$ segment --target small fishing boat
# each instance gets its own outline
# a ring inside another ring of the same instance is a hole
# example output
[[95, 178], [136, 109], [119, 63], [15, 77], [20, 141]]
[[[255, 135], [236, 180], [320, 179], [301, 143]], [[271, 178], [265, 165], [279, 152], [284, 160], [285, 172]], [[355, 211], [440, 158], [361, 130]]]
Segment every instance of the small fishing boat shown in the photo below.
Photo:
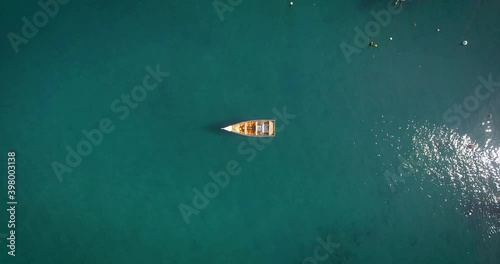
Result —
[[246, 136], [257, 137], [275, 137], [275, 120], [249, 120], [251, 121], [246, 121], [235, 124], [222, 128], [221, 129], [234, 133]]

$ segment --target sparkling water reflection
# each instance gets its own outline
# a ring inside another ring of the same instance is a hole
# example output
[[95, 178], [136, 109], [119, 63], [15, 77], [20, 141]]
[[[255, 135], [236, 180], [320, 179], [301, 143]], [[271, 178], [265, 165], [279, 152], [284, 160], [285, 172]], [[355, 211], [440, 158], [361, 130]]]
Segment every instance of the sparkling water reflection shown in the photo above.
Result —
[[[405, 126], [397, 126], [394, 121], [381, 121], [374, 130], [380, 151], [379, 155], [386, 170], [401, 174], [402, 170], [413, 177], [406, 177], [397, 183], [398, 190], [422, 191], [429, 196], [443, 198], [443, 201], [453, 203], [457, 212], [468, 218], [474, 218], [483, 233], [484, 238], [490, 238], [495, 234], [500, 233], [500, 144], [494, 137], [495, 132], [494, 123], [491, 115], [487, 115], [481, 126], [481, 133], [474, 133], [474, 136], [459, 133], [456, 129], [451, 129], [445, 126], [437, 126], [426, 122], [421, 124], [409, 120]], [[399, 172], [394, 168], [400, 165]]]

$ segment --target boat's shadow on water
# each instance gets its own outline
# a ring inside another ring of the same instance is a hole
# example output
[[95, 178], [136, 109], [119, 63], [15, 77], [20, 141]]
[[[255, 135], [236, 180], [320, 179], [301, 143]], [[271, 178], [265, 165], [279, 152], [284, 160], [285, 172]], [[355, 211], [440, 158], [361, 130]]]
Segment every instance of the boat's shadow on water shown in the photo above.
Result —
[[220, 127], [224, 127], [218, 124], [208, 124], [210, 125], [203, 126], [203, 130], [212, 134], [222, 134], [224, 131], [220, 129], [222, 128]]

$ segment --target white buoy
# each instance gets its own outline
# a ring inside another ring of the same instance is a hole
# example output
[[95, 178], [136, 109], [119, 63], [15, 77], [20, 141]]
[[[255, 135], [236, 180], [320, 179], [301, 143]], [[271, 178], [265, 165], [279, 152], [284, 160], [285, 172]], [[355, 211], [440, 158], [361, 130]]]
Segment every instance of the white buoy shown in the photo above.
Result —
[[463, 47], [464, 46], [468, 45], [468, 41], [466, 40], [465, 39], [462, 43]]
[[435, 30], [438, 32], [440, 32], [440, 29], [438, 28]]
[[394, 39], [391, 37], [388, 39], [392, 41]]
[[294, 5], [293, 1], [289, 3], [289, 5], [290, 7]]

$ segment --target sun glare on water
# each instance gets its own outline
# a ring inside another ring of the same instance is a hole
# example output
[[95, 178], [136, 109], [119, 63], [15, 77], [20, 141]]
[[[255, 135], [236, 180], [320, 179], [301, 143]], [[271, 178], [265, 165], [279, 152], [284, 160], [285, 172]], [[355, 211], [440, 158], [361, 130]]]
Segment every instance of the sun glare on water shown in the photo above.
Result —
[[411, 121], [404, 127], [399, 127], [397, 133], [386, 132], [395, 130], [388, 127], [395, 127], [392, 121], [381, 121], [384, 128], [377, 132], [375, 136], [381, 149], [379, 155], [389, 171], [396, 172], [394, 168], [401, 164], [412, 176], [405, 179], [404, 183], [398, 183], [399, 190], [418, 189], [432, 196], [442, 196], [443, 200], [455, 203], [457, 212], [468, 217], [478, 217], [489, 226], [487, 236], [500, 232], [500, 143], [493, 138], [494, 130], [489, 121], [483, 122], [480, 135], [459, 134], [457, 130], [427, 123], [421, 124]]

